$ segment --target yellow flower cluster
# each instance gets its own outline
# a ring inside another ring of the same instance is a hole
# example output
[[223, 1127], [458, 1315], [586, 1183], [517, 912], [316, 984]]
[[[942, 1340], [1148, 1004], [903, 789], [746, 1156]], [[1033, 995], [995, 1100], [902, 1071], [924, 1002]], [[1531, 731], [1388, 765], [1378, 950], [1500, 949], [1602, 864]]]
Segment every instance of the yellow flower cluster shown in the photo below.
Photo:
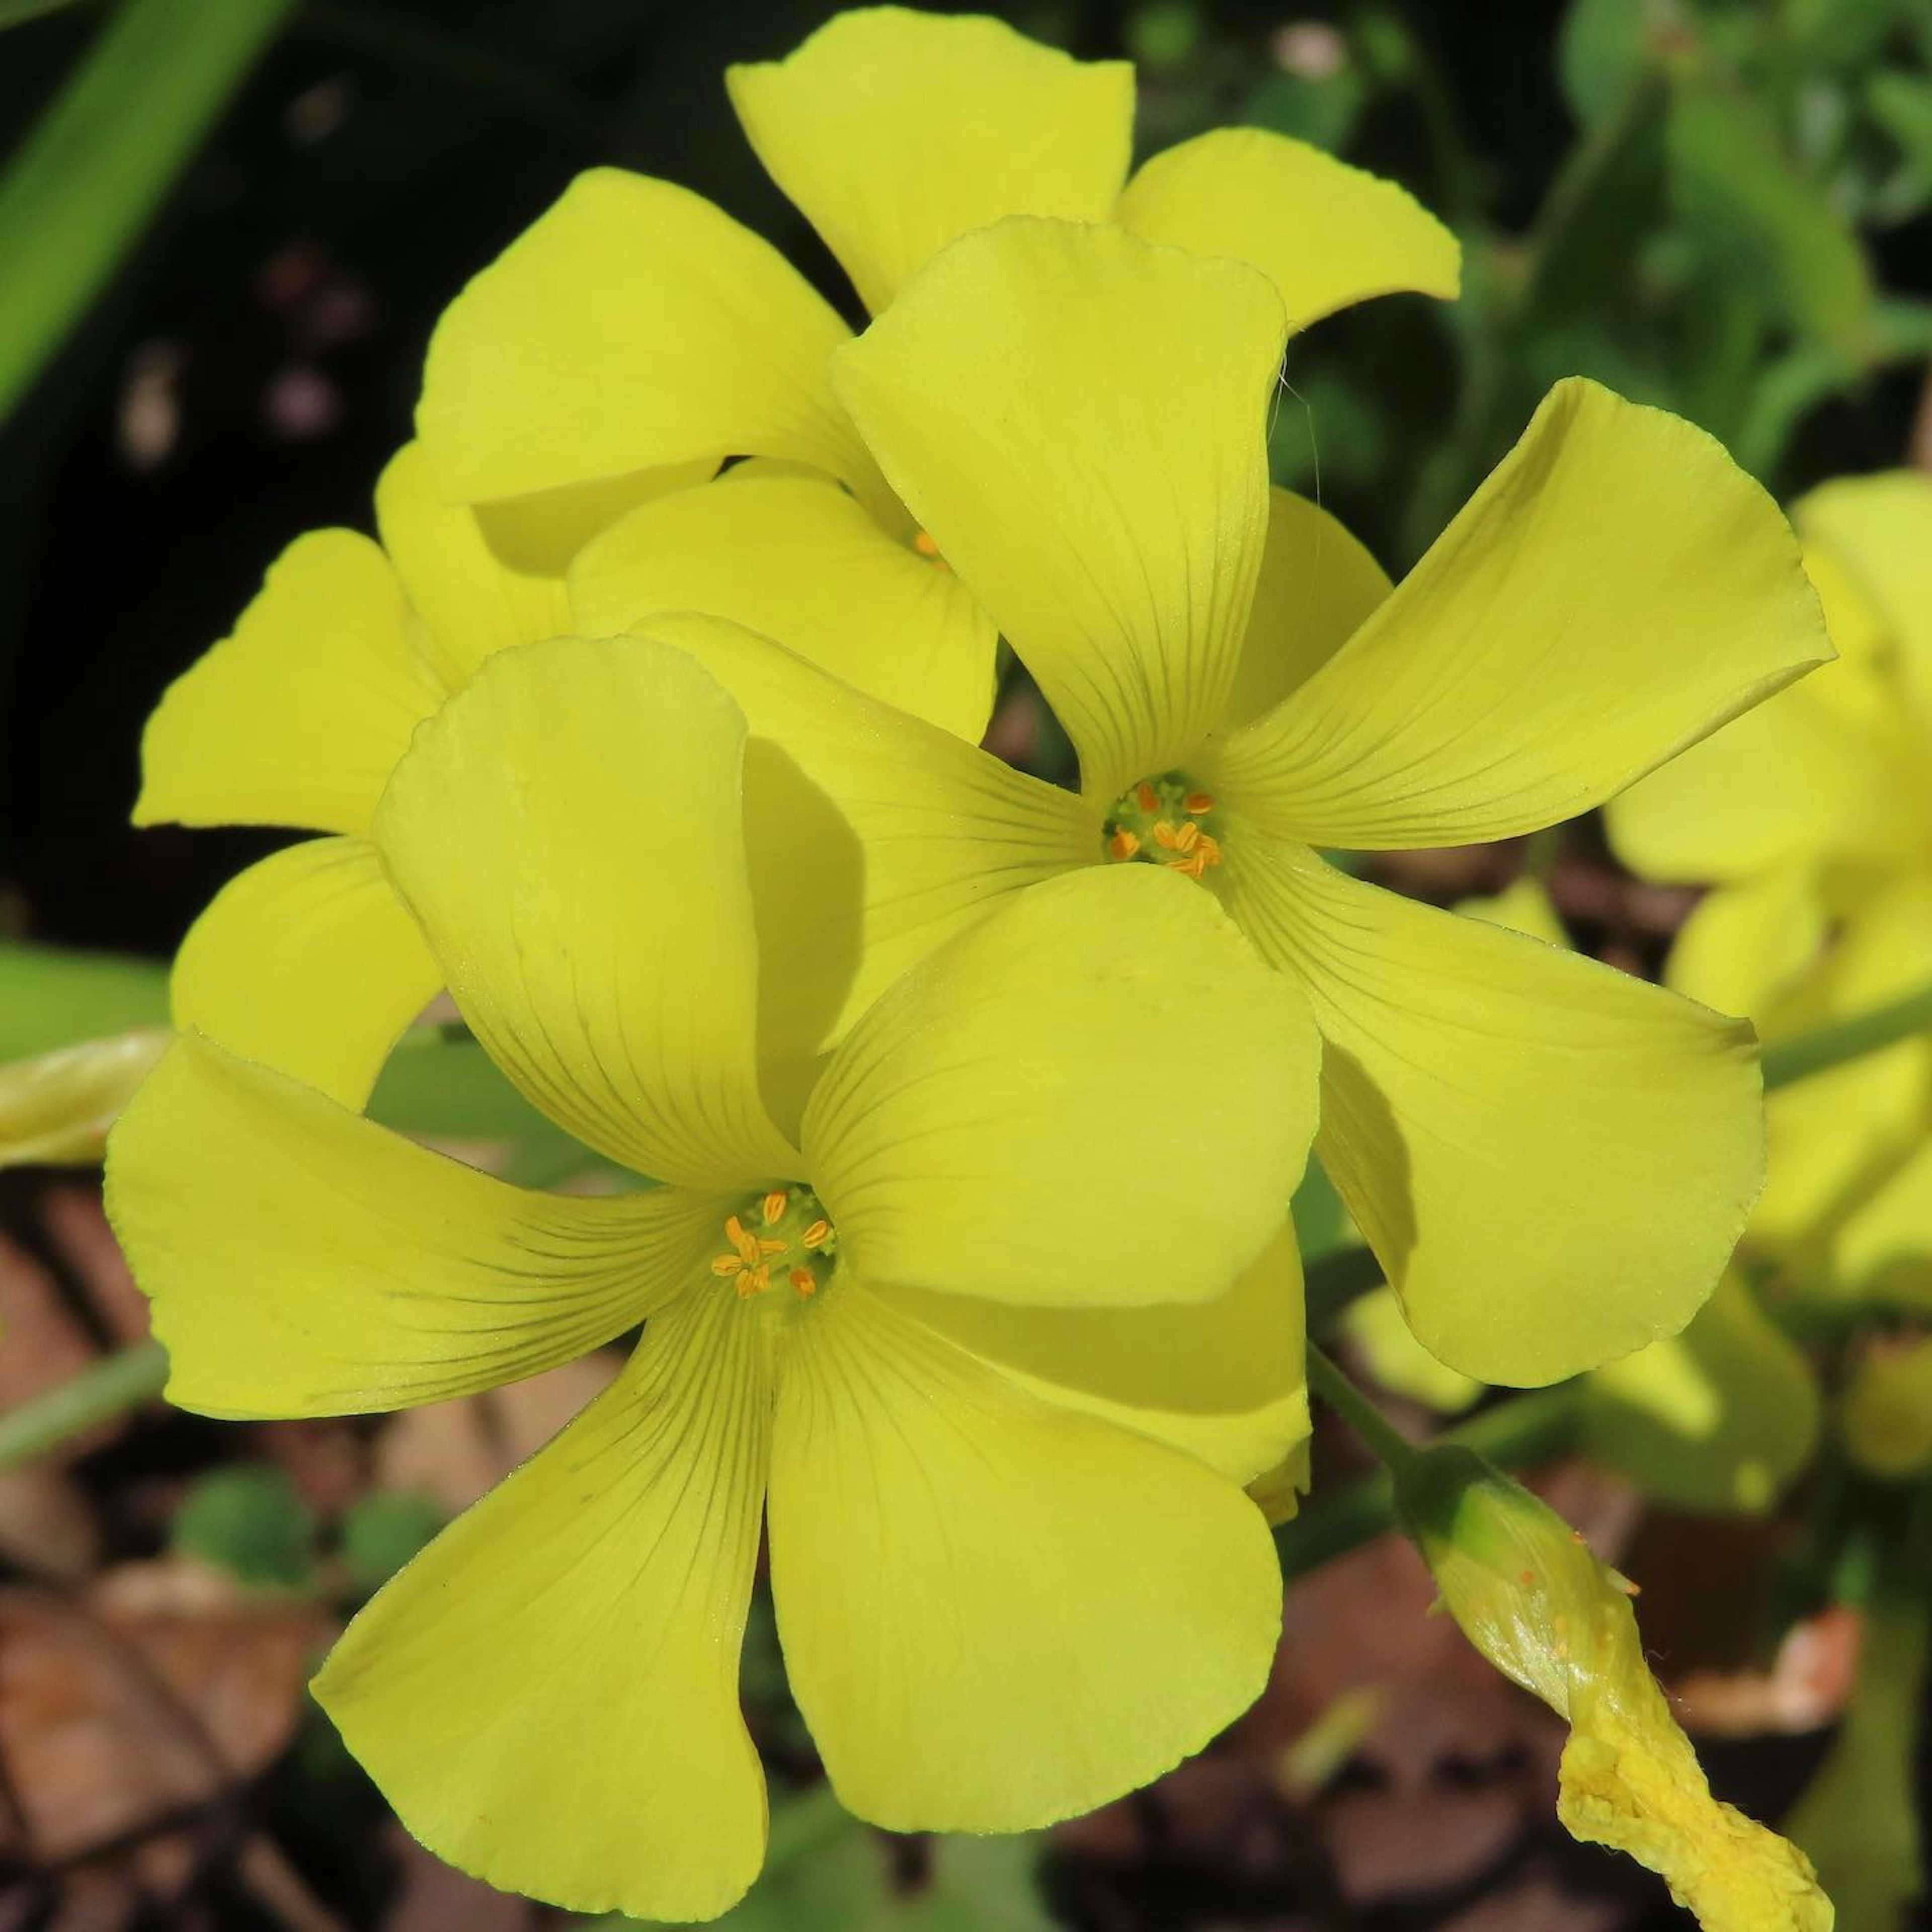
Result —
[[[737, 1701], [737, 1657], [763, 1531], [788, 1676], [842, 1802], [902, 1830], [1029, 1828], [1132, 1790], [1205, 1743], [1256, 1696], [1280, 1636], [1280, 1574], [1250, 1484], [1306, 1444], [1300, 1275], [1288, 1206], [1312, 1143], [1430, 1351], [1486, 1381], [1546, 1383], [1675, 1334], [1709, 1296], [1761, 1184], [1760, 1076], [1750, 1028], [1597, 964], [1358, 883], [1321, 852], [1501, 839], [1589, 809], [1830, 654], [1793, 538], [1774, 505], [1700, 431], [1582, 381], [1558, 386], [1511, 452], [1400, 586], [1322, 509], [1268, 485], [1265, 424], [1291, 332], [1372, 295], [1456, 292], [1456, 244], [1400, 190], [1270, 134], [1213, 134], [1127, 171], [1132, 74], [1050, 52], [994, 22], [878, 9], [840, 16], [784, 62], [734, 70], [731, 98], [758, 154], [839, 256], [873, 320], [857, 338], [766, 244], [680, 188], [604, 170], [584, 177], [454, 302], [431, 345], [417, 432], [377, 487], [378, 542], [342, 530], [304, 536], [149, 725], [139, 818], [314, 831], [235, 880], [189, 936], [174, 979], [181, 1034], [115, 1130], [110, 1206], [172, 1358], [174, 1400], [220, 1417], [360, 1413], [488, 1388], [644, 1330], [609, 1392], [376, 1596], [330, 1657], [316, 1694], [415, 1833], [466, 1870], [575, 1909], [696, 1919], [726, 1910], [760, 1868], [766, 1796]], [[584, 1146], [658, 1185], [596, 1199], [524, 1191], [411, 1144], [359, 1112], [400, 1032], [442, 991], [507, 1077]], [[1001, 638], [1034, 676], [1078, 752], [1077, 791], [1024, 776], [979, 748]]]

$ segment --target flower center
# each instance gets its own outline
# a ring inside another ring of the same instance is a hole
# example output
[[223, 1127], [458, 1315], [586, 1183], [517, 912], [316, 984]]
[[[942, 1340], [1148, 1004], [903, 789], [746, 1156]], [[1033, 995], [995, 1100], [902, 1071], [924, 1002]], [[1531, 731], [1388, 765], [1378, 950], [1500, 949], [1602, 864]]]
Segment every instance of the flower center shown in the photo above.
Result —
[[749, 1300], [778, 1286], [788, 1286], [800, 1300], [812, 1298], [824, 1286], [831, 1273], [837, 1235], [813, 1192], [802, 1184], [772, 1189], [727, 1218], [723, 1226], [727, 1250], [710, 1263], [712, 1274], [731, 1283], [740, 1298]]
[[1161, 865], [1198, 880], [1222, 862], [1219, 820], [1213, 796], [1192, 784], [1183, 773], [1172, 772], [1143, 780], [1122, 795], [1109, 811], [1103, 824], [1103, 848], [1107, 859], [1117, 862], [1136, 861]]

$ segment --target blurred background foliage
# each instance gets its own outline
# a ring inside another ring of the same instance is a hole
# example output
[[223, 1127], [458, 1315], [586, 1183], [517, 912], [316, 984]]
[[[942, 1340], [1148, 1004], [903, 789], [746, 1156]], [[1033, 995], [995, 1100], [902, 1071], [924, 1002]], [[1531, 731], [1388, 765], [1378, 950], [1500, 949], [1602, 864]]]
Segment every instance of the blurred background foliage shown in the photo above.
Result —
[[[130, 830], [140, 727], [164, 686], [229, 627], [277, 551], [302, 530], [368, 522], [374, 478], [408, 432], [424, 344], [442, 305], [584, 166], [610, 160], [686, 183], [772, 238], [851, 315], [836, 266], [758, 169], [726, 105], [723, 67], [784, 52], [832, 10], [828, 0], [142, 0], [116, 10], [76, 0], [0, 0], [0, 1060], [164, 1015], [160, 964], [105, 959], [82, 970], [56, 944], [164, 958], [216, 886], [274, 842], [261, 833]], [[1038, 38], [1139, 65], [1142, 152], [1230, 122], [1295, 134], [1402, 182], [1464, 238], [1464, 299], [1365, 304], [1294, 342], [1270, 448], [1277, 480], [1322, 498], [1398, 573], [1424, 549], [1560, 376], [1580, 372], [1702, 423], [1784, 501], [1825, 477], [1932, 459], [1932, 0], [1589, 0], [1443, 8], [1423, 0], [1047, 0], [991, 8]], [[747, 1642], [747, 1702], [778, 1787], [772, 1872], [732, 1924], [884, 1932], [1037, 1932], [1060, 1917], [1095, 1927], [1264, 1922], [1290, 1897], [1321, 1925], [1443, 1925], [1529, 1874], [1514, 1926], [1679, 1924], [1641, 1876], [1569, 1847], [1547, 1816], [1548, 1738], [1424, 1611], [1426, 1583], [1370, 1552], [1297, 1589], [1283, 1671], [1227, 1759], [1057, 1841], [1040, 1890], [1041, 1840], [878, 1844], [824, 1798], [762, 1604]], [[313, 1714], [254, 1736], [232, 1730], [226, 1679], [183, 1679], [163, 1612], [124, 1588], [130, 1561], [191, 1560], [245, 1593], [220, 1611], [235, 1657], [281, 1657], [278, 1708], [296, 1712], [304, 1649], [586, 1396], [575, 1384], [469, 1409], [461, 1421], [236, 1433], [176, 1416], [62, 1452], [82, 1513], [22, 1558], [0, 1493], [0, 1654], [48, 1639], [7, 1579], [53, 1577], [188, 1703], [250, 1797], [215, 1781], [188, 1894], [142, 1870], [129, 1917], [188, 1895], [208, 1925], [483, 1924], [480, 1897], [413, 1863], [376, 1798]], [[1876, 1902], [1846, 1928], [1875, 1928], [1918, 1881], [1910, 1709], [1927, 1670], [1924, 1610], [1842, 1574], [1895, 1545], [1928, 1561], [1924, 1502], [1861, 1510], [1834, 1462], [1781, 1522], [1719, 1527], [1659, 1514], [1642, 1530], [1646, 1623], [1703, 1688], [1704, 1730], [1754, 1740], [1709, 1753], [1720, 1791], [1774, 1816], [1807, 1784], [1850, 1679], [1832, 1604], [1872, 1598], [1871, 1669], [1809, 1804], [1816, 1833], [1853, 1846]], [[0, 1364], [0, 1412], [40, 1349], [60, 1374], [140, 1331], [138, 1300], [44, 1177], [6, 1175], [0, 1207], [63, 1313], [37, 1316], [35, 1275], [0, 1294], [16, 1346]], [[1406, 1704], [1471, 1792], [1528, 1790], [1534, 1802], [1489, 1850], [1474, 1813], [1402, 1810], [1403, 1765], [1363, 1748]], [[492, 1125], [524, 1136], [536, 1181], [546, 1151], [500, 1082], [458, 1090], [401, 1053], [376, 1109], [424, 1132]], [[1582, 943], [1625, 965], [1654, 965], [1686, 902], [1654, 898], [1580, 922]], [[1579, 1480], [1562, 1506], [1612, 1545], [1634, 1533], [1630, 1497]], [[1446, 1414], [1478, 1394], [1388, 1368], [1384, 1388]], [[1396, 866], [1389, 881], [1445, 901], [1502, 878]], [[1400, 1802], [1350, 1841], [1348, 1806], [1366, 1762]], [[60, 1856], [34, 1866], [26, 1924], [71, 1904]], [[22, 1859], [0, 1778], [0, 1918]], [[1348, 1238], [1301, 1202], [1311, 1260]], [[1429, 1857], [1428, 1832], [1460, 1838], [1473, 1862]], [[1330, 1804], [1318, 1847], [1300, 1808], [1318, 1791]], [[1013, 748], [1051, 764], [1037, 716]], [[1739, 1576], [1771, 1579], [1743, 1615]]]

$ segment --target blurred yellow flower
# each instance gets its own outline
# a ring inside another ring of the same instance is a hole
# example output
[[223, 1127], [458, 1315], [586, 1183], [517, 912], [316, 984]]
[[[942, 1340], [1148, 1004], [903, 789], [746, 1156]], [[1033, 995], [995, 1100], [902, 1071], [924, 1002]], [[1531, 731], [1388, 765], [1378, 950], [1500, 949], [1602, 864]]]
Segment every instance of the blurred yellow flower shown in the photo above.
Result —
[[[743, 718], [687, 656], [644, 640], [559, 640], [500, 654], [418, 734], [386, 792], [373, 836], [466, 1020], [524, 1092], [589, 1145], [668, 1184], [609, 1198], [529, 1193], [439, 1156], [190, 1033], [170, 1049], [113, 1134], [110, 1208], [170, 1356], [175, 1401], [222, 1417], [386, 1410], [496, 1386], [646, 1327], [616, 1382], [554, 1442], [433, 1543], [358, 1616], [317, 1678], [316, 1694], [410, 1828], [438, 1853], [490, 1881], [572, 1906], [680, 1919], [716, 1915], [745, 1890], [764, 1856], [765, 1790], [738, 1704], [738, 1656], [764, 1515], [788, 1672], [842, 1802], [896, 1829], [1027, 1829], [1117, 1796], [1202, 1746], [1260, 1690], [1279, 1635], [1280, 1574], [1265, 1522], [1240, 1488], [1306, 1437], [1298, 1264], [1282, 1222], [1312, 1130], [1318, 1042], [1304, 1006], [1191, 885], [1142, 872], [1064, 878], [1015, 901], [894, 985], [852, 1028], [795, 1118], [775, 1118], [758, 1078], [758, 896], [742, 838]], [[1140, 1150], [1167, 1143], [1184, 1156], [1184, 1184], [1148, 1192], [1134, 1176]]]
[[[1712, 885], [1687, 922], [1666, 968], [1668, 982], [1722, 1010], [1749, 1015], [1772, 1040], [1870, 1010], [1924, 985], [1932, 961], [1932, 476], [1902, 472], [1834, 482], [1803, 498], [1792, 512], [1840, 662], [1706, 742], [1615, 802], [1609, 824], [1618, 855], [1647, 877]], [[1922, 1036], [1807, 1079], [1769, 1099], [1770, 1176], [1750, 1238], [1807, 1291], [1932, 1310], [1932, 1042]]]
[[1511, 836], [1580, 813], [1828, 653], [1815, 603], [1776, 507], [1695, 428], [1580, 381], [1559, 386], [1511, 453], [1399, 590], [1332, 518], [1268, 485], [1263, 430], [1285, 328], [1276, 294], [1252, 268], [1150, 245], [1118, 227], [1015, 218], [954, 242], [834, 364], [836, 388], [898, 491], [1032, 671], [1078, 752], [1079, 796], [1037, 784], [769, 648], [693, 644], [747, 710], [768, 798], [754, 817], [754, 862], [787, 884], [800, 933], [856, 908], [850, 943], [793, 944], [794, 1034], [830, 1042], [886, 974], [1013, 890], [1076, 864], [1147, 862], [1201, 883], [1310, 1000], [1325, 1038], [1321, 1155], [1426, 1346], [1451, 1366], [1493, 1382], [1553, 1380], [1680, 1329], [1711, 1290], [1758, 1190], [1762, 1152], [1756, 1059], [1748, 1029], [1589, 961], [1363, 885], [1323, 862], [1317, 848], [1444, 845]]
[[[772, 248], [710, 202], [668, 182], [604, 168], [585, 174], [451, 305], [431, 343], [418, 429], [446, 495], [466, 502], [507, 499], [678, 462], [770, 458], [628, 519], [594, 546], [573, 586], [581, 634], [603, 635], [662, 610], [701, 609], [743, 622], [970, 740], [982, 735], [993, 694], [995, 627], [891, 489], [830, 382], [830, 358], [850, 333], [837, 314]], [[839, 257], [868, 310], [882, 314], [920, 265], [959, 235], [1016, 213], [1114, 221], [1150, 239], [1254, 262], [1270, 278], [1294, 327], [1384, 292], [1456, 295], [1460, 253], [1454, 237], [1402, 190], [1296, 140], [1257, 128], [1221, 130], [1186, 141], [1129, 172], [1135, 77], [1125, 62], [1081, 63], [986, 16], [931, 15], [887, 6], [838, 14], [785, 60], [730, 69], [731, 102], [760, 160]]]
[[1399, 1509], [1435, 1576], [1444, 1604], [1473, 1645], [1496, 1667], [1550, 1706], [1571, 1726], [1560, 1766], [1558, 1815], [1573, 1836], [1626, 1852], [1666, 1880], [1673, 1895], [1708, 1932], [1830, 1932], [1834, 1912], [1802, 1852], [1712, 1796], [1694, 1754], [1648, 1666], [1626, 1585], [1548, 1506], [1466, 1449], [1443, 1448], [1414, 1457], [1396, 1470]]

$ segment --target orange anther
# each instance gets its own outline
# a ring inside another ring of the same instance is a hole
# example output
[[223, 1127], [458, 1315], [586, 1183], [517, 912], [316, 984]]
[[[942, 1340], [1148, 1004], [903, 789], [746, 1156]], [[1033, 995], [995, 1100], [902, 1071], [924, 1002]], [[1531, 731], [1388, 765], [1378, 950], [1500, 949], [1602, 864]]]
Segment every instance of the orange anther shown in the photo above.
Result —
[[1116, 830], [1108, 841], [1108, 850], [1112, 859], [1123, 861], [1131, 860], [1141, 849], [1141, 842], [1136, 835], [1124, 826]]
[[1172, 850], [1178, 847], [1178, 835], [1174, 824], [1163, 819], [1152, 827], [1152, 836], [1156, 844], [1166, 850]]
[[1187, 795], [1184, 801], [1184, 808], [1187, 813], [1197, 816], [1204, 814], [1213, 810], [1214, 802], [1211, 794], [1197, 791]]
[[1137, 804], [1143, 812], [1150, 813], [1157, 809], [1160, 803], [1159, 794], [1150, 782], [1143, 780], [1136, 786], [1135, 795]]
[[764, 1222], [768, 1226], [776, 1222], [782, 1216], [787, 1204], [787, 1195], [784, 1190], [776, 1189], [767, 1192], [762, 1202], [762, 1214]]
[[792, 1270], [790, 1278], [791, 1286], [801, 1298], [809, 1298], [816, 1292], [817, 1280], [808, 1268], [801, 1266]]
[[738, 1274], [744, 1264], [736, 1254], [717, 1256], [710, 1264], [712, 1272], [722, 1278]]
[[758, 1245], [760, 1255], [777, 1255], [784, 1252], [788, 1244], [782, 1240], [770, 1238], [765, 1238], [760, 1240]]
[[1200, 826], [1189, 820], [1181, 824], [1175, 832], [1173, 842], [1174, 848], [1184, 854], [1192, 853], [1201, 841], [1202, 836]]
[[937, 559], [940, 554], [939, 547], [935, 541], [926, 530], [921, 530], [916, 532], [913, 540], [913, 546], [919, 554], [929, 559]]
[[805, 1231], [802, 1238], [803, 1245], [809, 1250], [820, 1248], [831, 1236], [832, 1228], [828, 1220], [820, 1218], [814, 1221]]

